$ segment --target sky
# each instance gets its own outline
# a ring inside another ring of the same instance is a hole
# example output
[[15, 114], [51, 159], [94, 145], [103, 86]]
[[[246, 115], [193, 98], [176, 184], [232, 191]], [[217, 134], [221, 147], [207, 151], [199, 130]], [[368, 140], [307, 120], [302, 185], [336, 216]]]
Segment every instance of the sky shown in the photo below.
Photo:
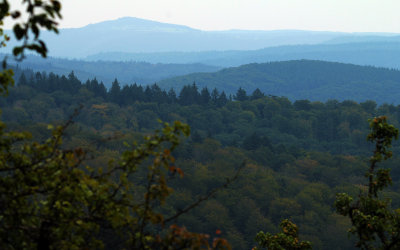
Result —
[[[203, 30], [222, 30], [237, 29], [260, 30], [272, 30], [289, 29], [327, 31], [360, 32], [387, 32], [400, 33], [400, 0], [61, 0], [63, 7], [63, 19], [60, 23], [61, 28], [81, 27], [89, 24], [128, 16], [175, 24], [179, 24]], [[22, 0], [9, 0], [13, 4], [20, 2]]]

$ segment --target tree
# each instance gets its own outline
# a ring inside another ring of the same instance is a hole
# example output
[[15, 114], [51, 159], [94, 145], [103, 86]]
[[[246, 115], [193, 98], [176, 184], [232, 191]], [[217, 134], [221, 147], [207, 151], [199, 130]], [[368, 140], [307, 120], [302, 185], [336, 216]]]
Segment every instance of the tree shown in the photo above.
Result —
[[216, 104], [217, 106], [218, 107], [222, 107], [226, 105], [228, 101], [228, 100], [224, 91], [222, 91], [222, 92], [217, 100]]
[[200, 102], [202, 105], [206, 105], [210, 102], [211, 98], [211, 96], [207, 87], [205, 87], [201, 90], [200, 97]]
[[237, 91], [236, 95], [234, 97], [235, 100], [240, 101], [246, 101], [248, 98], [246, 91], [240, 87]]
[[27, 85], [28, 83], [26, 77], [24, 73], [22, 73], [18, 81], [18, 85]]
[[179, 95], [179, 102], [180, 104], [185, 106], [188, 105], [198, 104], [199, 103], [200, 95], [198, 92], [198, 89], [195, 83], [191, 84], [193, 85], [184, 85]]
[[[256, 237], [256, 241], [260, 248], [265, 248], [271, 250], [304, 250], [311, 249], [311, 243], [307, 241], [300, 241], [298, 237], [298, 229], [297, 225], [290, 221], [286, 219], [281, 222], [280, 226], [282, 231], [282, 232], [273, 235], [269, 233], [259, 232]], [[254, 248], [257, 249], [259, 248]]]
[[254, 100], [262, 98], [265, 96], [264, 93], [263, 94], [259, 88], [255, 89], [257, 90], [254, 90], [251, 96], [251, 100]]
[[215, 88], [214, 88], [211, 94], [211, 103], [212, 101], [213, 105], [217, 105], [218, 100], [220, 95], [218, 90]]
[[110, 90], [108, 94], [109, 96], [109, 100], [116, 103], [121, 104], [121, 88], [119, 83], [117, 79], [115, 79]]
[[294, 108], [297, 110], [303, 110], [308, 111], [312, 108], [311, 103], [309, 100], [296, 100], [293, 104]]
[[172, 87], [168, 92], [167, 94], [168, 96], [168, 102], [171, 103], [176, 103], [177, 101], [176, 93]]
[[366, 140], [375, 143], [375, 149], [373, 155], [370, 159], [370, 165], [366, 175], [368, 183], [364, 190], [360, 190], [360, 195], [356, 201], [346, 193], [341, 193], [337, 194], [335, 204], [337, 212], [342, 215], [350, 218], [352, 225], [349, 231], [358, 237], [356, 246], [363, 249], [400, 249], [400, 214], [399, 210], [393, 210], [390, 206], [390, 200], [381, 198], [380, 192], [392, 183], [390, 175], [390, 169], [379, 169], [378, 163], [393, 156], [390, 149], [393, 138], [398, 139], [399, 130], [392, 125], [388, 124], [385, 116], [373, 118], [370, 122], [370, 127], [371, 131]]

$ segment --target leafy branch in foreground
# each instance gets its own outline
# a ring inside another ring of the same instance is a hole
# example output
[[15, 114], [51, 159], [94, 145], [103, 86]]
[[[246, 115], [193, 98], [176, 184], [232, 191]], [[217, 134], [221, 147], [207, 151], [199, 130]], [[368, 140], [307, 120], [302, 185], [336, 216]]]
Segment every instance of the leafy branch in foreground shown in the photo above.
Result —
[[[171, 153], [177, 146], [181, 135], [189, 136], [189, 126], [176, 121], [173, 125], [165, 123], [162, 129], [151, 136], [146, 136], [142, 145], [133, 145], [131, 150], [125, 151], [117, 163], [112, 162], [105, 168], [91, 168], [87, 165], [83, 168], [82, 163], [85, 159], [86, 153], [83, 149], [65, 150], [61, 149], [63, 134], [67, 126], [60, 126], [53, 130], [52, 136], [43, 144], [27, 141], [31, 136], [27, 133], [5, 132], [5, 124], [1, 124], [0, 137], [0, 249], [22, 248], [53, 249], [97, 248], [105, 246], [103, 240], [99, 235], [99, 231], [106, 229], [112, 232], [119, 240], [124, 241], [129, 248], [138, 249], [160, 248], [169, 246], [186, 247], [220, 248], [229, 249], [229, 244], [223, 239], [217, 238], [210, 244], [208, 235], [192, 233], [173, 224], [169, 230], [163, 230], [166, 223], [172, 219], [165, 220], [163, 214], [158, 212], [172, 190], [168, 185], [166, 177], [169, 173], [181, 172], [174, 164], [174, 159]], [[138, 169], [149, 163], [142, 198], [136, 196], [139, 185], [132, 180]], [[212, 195], [207, 195], [182, 212], [172, 217], [175, 219]]]
[[270, 233], [259, 232], [256, 236], [255, 240], [259, 246], [252, 249], [263, 249], [263, 248], [271, 250], [305, 250], [312, 249], [310, 241], [300, 241], [298, 234], [298, 228], [296, 224], [287, 219], [282, 221], [280, 225], [282, 232], [273, 235]]
[[[61, 3], [56, 0], [22, 0], [22, 6], [26, 8], [25, 13], [27, 17], [25, 21], [20, 10], [12, 10], [8, 0], [3, 0], [0, 4], [0, 26], [2, 25], [6, 17], [12, 17], [16, 22], [13, 27], [13, 32], [17, 41], [22, 41], [22, 45], [13, 48], [13, 54], [21, 60], [24, 58], [24, 50], [31, 50], [40, 54], [41, 56], [46, 57], [48, 51], [44, 41], [39, 39], [41, 29], [45, 29], [53, 32], [58, 33], [57, 20], [61, 18]], [[0, 29], [0, 34], [3, 38], [0, 44], [4, 47], [10, 38], [7, 34], [4, 34], [3, 29]], [[34, 39], [30, 39], [32, 35]]]
[[399, 130], [392, 125], [388, 124], [385, 116], [380, 116], [370, 120], [370, 127], [371, 131], [367, 138], [367, 140], [375, 143], [374, 155], [370, 158], [370, 165], [366, 176], [368, 180], [367, 192], [361, 190], [358, 199], [355, 201], [350, 195], [343, 193], [337, 194], [335, 204], [337, 212], [342, 215], [350, 218], [352, 226], [348, 231], [358, 236], [358, 240], [356, 246], [363, 249], [400, 249], [400, 214], [399, 210], [393, 210], [390, 206], [391, 200], [381, 198], [380, 192], [392, 183], [390, 175], [390, 169], [379, 169], [377, 164], [391, 157], [393, 152], [390, 149], [392, 140], [398, 138]]
[[[41, 30], [47, 30], [53, 32], [58, 33], [58, 25], [57, 20], [62, 18], [61, 13], [61, 3], [57, 0], [22, 0], [22, 5], [25, 9], [25, 11], [17, 10], [12, 10], [8, 0], [2, 0], [0, 3], [0, 47], [5, 47], [11, 38], [10, 35], [5, 33], [3, 27], [5, 19], [12, 17], [15, 23], [12, 30], [16, 40], [23, 43], [13, 48], [13, 54], [17, 60], [23, 60], [25, 57], [25, 51], [28, 50], [38, 53], [43, 57], [47, 57], [48, 50], [45, 42], [40, 39], [40, 34]], [[8, 93], [8, 87], [14, 85], [13, 72], [11, 69], [7, 69], [7, 56], [2, 61], [2, 66], [3, 70], [0, 73], [0, 94]], [[27, 14], [27, 18], [23, 18], [22, 13]]]

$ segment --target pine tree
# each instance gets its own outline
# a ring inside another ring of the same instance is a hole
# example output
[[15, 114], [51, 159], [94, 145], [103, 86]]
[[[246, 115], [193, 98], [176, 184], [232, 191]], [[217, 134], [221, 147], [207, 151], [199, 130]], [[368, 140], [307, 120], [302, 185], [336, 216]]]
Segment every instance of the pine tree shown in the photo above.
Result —
[[248, 97], [246, 91], [240, 87], [237, 92], [235, 96], [234, 97], [235, 100], [240, 101], [244, 101], [248, 100]]

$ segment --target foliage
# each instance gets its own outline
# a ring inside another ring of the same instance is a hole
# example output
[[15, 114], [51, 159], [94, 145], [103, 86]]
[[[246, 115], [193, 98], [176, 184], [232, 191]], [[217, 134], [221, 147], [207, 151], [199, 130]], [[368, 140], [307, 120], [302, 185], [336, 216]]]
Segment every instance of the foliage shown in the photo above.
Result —
[[335, 204], [338, 213], [350, 218], [352, 225], [350, 232], [357, 235], [358, 239], [356, 246], [365, 249], [398, 249], [400, 246], [400, 215], [398, 210], [392, 210], [390, 206], [390, 199], [383, 199], [379, 192], [391, 184], [390, 169], [379, 169], [377, 164], [392, 157], [392, 152], [390, 149], [393, 138], [398, 139], [399, 130], [392, 125], [389, 125], [385, 116], [373, 118], [370, 122], [371, 133], [367, 137], [368, 141], [375, 142], [375, 148], [374, 153], [370, 160], [370, 166], [366, 176], [368, 180], [367, 192], [361, 190], [358, 198], [355, 202], [352, 197], [345, 193], [338, 193]]
[[[60, 249], [68, 249], [88, 247], [92, 248], [102, 246], [102, 239], [98, 237], [99, 230], [106, 225], [128, 242], [130, 247], [143, 249], [166, 243], [154, 236], [154, 225], [163, 226], [164, 216], [158, 212], [158, 207], [163, 205], [167, 196], [173, 191], [167, 185], [166, 172], [182, 174], [181, 170], [173, 165], [174, 159], [170, 154], [178, 144], [180, 134], [189, 135], [189, 127], [176, 121], [172, 126], [165, 124], [159, 134], [146, 137], [144, 143], [133, 146], [131, 150], [125, 151], [117, 162], [110, 162], [107, 168], [92, 169], [88, 166], [82, 169], [81, 164], [86, 155], [82, 149], [66, 150], [61, 149], [62, 136], [66, 126], [53, 129], [53, 136], [43, 144], [24, 141], [30, 136], [26, 133], [6, 132], [2, 123], [1, 138], [1, 169], [0, 190], [2, 207], [0, 217], [1, 249], [17, 248]], [[137, 192], [137, 184], [130, 181], [142, 162], [151, 157], [153, 162], [149, 165], [143, 198], [133, 198]], [[175, 244], [175, 240], [179, 240], [179, 244], [190, 244], [182, 233], [177, 233], [181, 229], [174, 227], [167, 239]], [[190, 233], [190, 241], [200, 245], [208, 245], [208, 240], [199, 240], [205, 236]]]
[[[11, 38], [6, 34], [5, 34], [3, 29], [4, 21], [7, 17], [12, 17], [16, 22], [13, 27], [13, 32], [17, 41], [22, 41], [22, 45], [17, 46], [13, 48], [13, 55], [20, 60], [25, 57], [24, 50], [31, 50], [36, 52], [45, 58], [47, 55], [47, 48], [44, 42], [39, 39], [40, 29], [43, 28], [58, 33], [57, 24], [56, 20], [61, 17], [60, 10], [61, 12], [61, 5], [59, 1], [55, 0], [23, 0], [22, 3], [25, 8], [26, 5], [26, 13], [28, 16], [26, 20], [21, 19], [21, 12], [18, 10], [12, 10], [8, 0], [3, 0], [0, 4], [0, 47], [5, 47]], [[4, 58], [2, 65], [3, 70], [0, 74], [0, 84], [1, 86], [0, 93], [7, 93], [8, 87], [14, 85], [13, 72], [11, 69], [7, 69], [6, 58]], [[33, 39], [29, 38], [33, 34]]]
[[[273, 235], [269, 233], [259, 232], [256, 237], [256, 241], [261, 248], [265, 248], [271, 250], [295, 250], [297, 249], [302, 250], [311, 249], [311, 243], [308, 241], [300, 241], [298, 237], [298, 226], [289, 220], [285, 219], [281, 223], [280, 225], [282, 232]], [[254, 248], [257, 249], [259, 248]]]

